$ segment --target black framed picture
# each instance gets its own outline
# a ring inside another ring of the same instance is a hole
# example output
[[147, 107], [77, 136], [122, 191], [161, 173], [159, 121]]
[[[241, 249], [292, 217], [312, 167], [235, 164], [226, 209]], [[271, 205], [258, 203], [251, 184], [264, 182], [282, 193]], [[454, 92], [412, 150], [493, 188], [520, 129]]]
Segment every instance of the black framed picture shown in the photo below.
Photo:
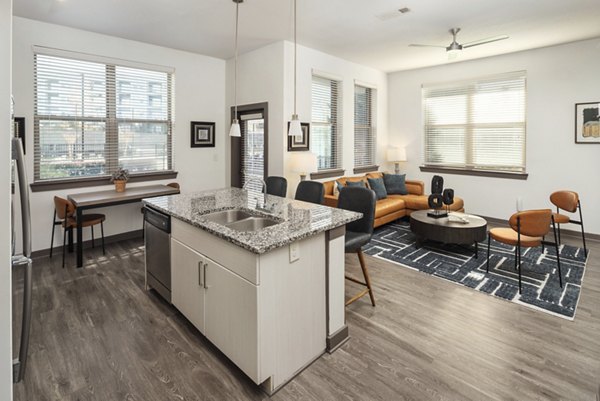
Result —
[[191, 147], [215, 147], [215, 122], [205, 122], [191, 121]]
[[[309, 151], [309, 147], [310, 123], [301, 123], [302, 135], [300, 136], [288, 136], [288, 151]], [[290, 122], [288, 122], [288, 130], [289, 132]]]
[[15, 117], [14, 120], [14, 133], [15, 137], [17, 137], [21, 139], [24, 154], [26, 154], [26, 150], [25, 129], [25, 118], [23, 117]]
[[575, 106], [575, 143], [582, 144], [600, 144], [600, 102], [591, 102], [589, 103], [577, 103]]

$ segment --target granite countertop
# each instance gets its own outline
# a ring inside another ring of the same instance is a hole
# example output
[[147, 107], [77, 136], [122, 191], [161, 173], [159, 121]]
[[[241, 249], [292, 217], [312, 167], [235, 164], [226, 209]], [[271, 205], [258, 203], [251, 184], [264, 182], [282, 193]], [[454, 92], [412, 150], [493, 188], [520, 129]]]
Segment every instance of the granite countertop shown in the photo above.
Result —
[[[262, 201], [264, 194], [251, 190], [247, 191], [237, 188], [225, 188], [194, 193], [167, 196], [144, 199], [142, 203], [217, 236], [256, 254], [261, 254], [313, 235], [339, 227], [361, 218], [362, 214], [335, 208], [274, 196], [266, 195], [266, 207], [269, 211], [256, 209], [257, 197]], [[281, 223], [253, 232], [245, 232], [234, 230], [223, 225], [207, 220], [206, 215], [215, 212], [235, 208], [243, 209], [253, 215], [263, 217], [270, 217], [281, 221]]]

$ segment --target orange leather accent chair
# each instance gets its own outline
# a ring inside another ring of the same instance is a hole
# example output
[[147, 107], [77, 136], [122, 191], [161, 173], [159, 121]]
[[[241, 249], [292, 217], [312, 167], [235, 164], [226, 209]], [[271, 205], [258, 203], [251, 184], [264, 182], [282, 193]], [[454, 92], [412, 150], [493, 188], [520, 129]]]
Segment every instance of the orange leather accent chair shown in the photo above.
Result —
[[[550, 196], [550, 200], [556, 207], [556, 213], [552, 214], [557, 225], [558, 235], [558, 242], [561, 243], [561, 238], [560, 225], [570, 223], [580, 225], [584, 250], [584, 254], [587, 258], [587, 252], [581, 207], [581, 203], [578, 195], [575, 191], [562, 190], [554, 192]], [[571, 213], [579, 212], [579, 221], [571, 219], [568, 215], [560, 213], [561, 209]]]
[[[522, 290], [521, 257], [521, 247], [537, 247], [547, 245], [552, 245], [555, 247], [559, 277], [559, 282], [562, 289], [562, 278], [556, 226], [553, 214], [550, 209], [522, 211], [512, 215], [509, 220], [510, 228], [493, 228], [489, 230], [486, 270], [489, 274], [489, 263], [491, 239], [509, 245], [515, 246], [515, 267], [518, 271], [519, 277], [519, 294]], [[544, 237], [549, 233], [551, 226], [553, 231], [555, 242], [544, 241]]]

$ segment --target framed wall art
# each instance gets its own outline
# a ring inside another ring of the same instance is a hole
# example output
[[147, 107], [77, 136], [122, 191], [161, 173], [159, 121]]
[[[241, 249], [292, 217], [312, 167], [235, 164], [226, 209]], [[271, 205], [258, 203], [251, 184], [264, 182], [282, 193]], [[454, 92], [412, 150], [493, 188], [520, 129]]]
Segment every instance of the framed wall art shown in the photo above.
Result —
[[215, 122], [205, 122], [191, 121], [191, 147], [215, 147]]
[[[309, 149], [310, 123], [301, 123], [302, 135], [300, 136], [288, 136], [288, 151], [308, 151]], [[288, 132], [290, 123], [288, 121]]]
[[591, 102], [589, 103], [577, 103], [575, 106], [575, 143], [582, 144], [600, 144], [600, 102]]

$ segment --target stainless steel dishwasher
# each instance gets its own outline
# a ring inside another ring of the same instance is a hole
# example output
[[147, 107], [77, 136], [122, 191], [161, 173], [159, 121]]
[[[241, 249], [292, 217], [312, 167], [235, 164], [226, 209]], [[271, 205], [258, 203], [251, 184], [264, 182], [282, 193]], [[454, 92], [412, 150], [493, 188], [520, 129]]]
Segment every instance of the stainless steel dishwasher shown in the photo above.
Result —
[[146, 206], [144, 210], [145, 250], [146, 280], [146, 284], [147, 288], [154, 288], [162, 297], [171, 303], [171, 252], [170, 248], [171, 226], [170, 216]]

